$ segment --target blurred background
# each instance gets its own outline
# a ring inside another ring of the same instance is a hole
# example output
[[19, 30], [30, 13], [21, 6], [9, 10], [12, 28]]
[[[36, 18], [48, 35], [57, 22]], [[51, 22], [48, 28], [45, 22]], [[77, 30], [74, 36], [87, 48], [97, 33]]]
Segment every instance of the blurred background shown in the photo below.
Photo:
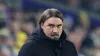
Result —
[[100, 0], [0, 0], [0, 56], [18, 56], [18, 53], [21, 47], [27, 40], [31, 34], [38, 25], [38, 20], [41, 14], [45, 9], [50, 8], [54, 8], [58, 9], [63, 13], [64, 17], [64, 29], [67, 34], [67, 38], [66, 39], [74, 43], [75, 46], [77, 50], [78, 54], [78, 56], [100, 56]]

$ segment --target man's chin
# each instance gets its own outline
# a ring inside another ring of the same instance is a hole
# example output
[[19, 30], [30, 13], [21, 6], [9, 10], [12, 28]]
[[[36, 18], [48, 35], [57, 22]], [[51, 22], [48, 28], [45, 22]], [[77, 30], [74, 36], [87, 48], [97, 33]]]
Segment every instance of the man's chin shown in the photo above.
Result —
[[59, 37], [57, 36], [53, 36], [52, 39], [57, 40], [59, 40]]

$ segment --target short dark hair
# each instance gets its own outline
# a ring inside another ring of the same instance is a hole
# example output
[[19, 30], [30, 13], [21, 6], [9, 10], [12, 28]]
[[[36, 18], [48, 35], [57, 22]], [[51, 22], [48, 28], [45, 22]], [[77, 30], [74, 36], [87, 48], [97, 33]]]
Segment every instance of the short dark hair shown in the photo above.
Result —
[[50, 9], [45, 10], [42, 14], [39, 21], [39, 25], [41, 25], [41, 23], [44, 23], [47, 19], [51, 17], [55, 17], [60, 18], [63, 22], [63, 17], [62, 13], [58, 10], [54, 8], [50, 8]]

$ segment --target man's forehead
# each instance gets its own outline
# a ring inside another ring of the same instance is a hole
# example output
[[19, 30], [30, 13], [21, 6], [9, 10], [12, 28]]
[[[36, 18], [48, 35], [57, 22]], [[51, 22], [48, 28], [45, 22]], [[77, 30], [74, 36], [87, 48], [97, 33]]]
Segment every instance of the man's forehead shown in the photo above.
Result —
[[60, 18], [56, 17], [51, 17], [46, 20], [47, 21], [62, 21]]
[[54, 26], [59, 25], [63, 25], [63, 23], [61, 22], [48, 22], [45, 24], [50, 25], [56, 25]]
[[48, 19], [44, 22], [46, 22], [52, 24], [62, 24], [62, 20], [59, 18], [52, 17]]

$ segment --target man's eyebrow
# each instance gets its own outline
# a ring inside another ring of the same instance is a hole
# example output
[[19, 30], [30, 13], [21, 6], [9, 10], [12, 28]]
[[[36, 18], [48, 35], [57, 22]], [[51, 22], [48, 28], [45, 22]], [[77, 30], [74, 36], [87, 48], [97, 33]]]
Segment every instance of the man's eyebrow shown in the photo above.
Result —
[[56, 26], [53, 24], [48, 24], [48, 26]]
[[62, 26], [62, 24], [58, 24], [57, 26]]

